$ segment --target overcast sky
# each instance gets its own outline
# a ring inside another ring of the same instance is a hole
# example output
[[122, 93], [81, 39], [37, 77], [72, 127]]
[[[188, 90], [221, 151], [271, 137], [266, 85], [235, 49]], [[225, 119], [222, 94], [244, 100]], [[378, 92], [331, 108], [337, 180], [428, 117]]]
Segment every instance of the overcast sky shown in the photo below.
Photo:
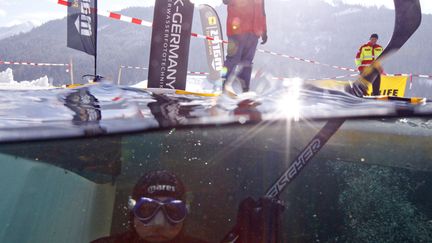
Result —
[[[57, 0], [0, 0], [0, 26], [10, 26], [26, 22], [31, 22], [36, 25], [39, 25], [52, 19], [61, 18], [65, 17], [66, 13], [65, 7], [57, 4]], [[99, 9], [113, 11], [132, 6], [148, 6], [153, 4], [155, 0], [98, 0]], [[377, 5], [382, 6], [393, 7], [393, 0], [322, 0], [330, 3], [337, 2], [344, 2], [350, 4], [361, 4], [369, 6]], [[432, 13], [432, 0], [421, 0], [424, 13]], [[207, 3], [213, 6], [219, 4], [223, 0], [194, 0], [196, 4]]]

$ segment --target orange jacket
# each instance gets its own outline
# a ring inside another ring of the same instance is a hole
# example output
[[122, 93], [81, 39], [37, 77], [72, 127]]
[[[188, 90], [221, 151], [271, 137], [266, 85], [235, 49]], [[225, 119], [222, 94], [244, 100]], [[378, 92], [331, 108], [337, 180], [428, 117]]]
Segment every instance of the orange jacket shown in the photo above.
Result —
[[223, 0], [224, 3], [228, 5], [227, 31], [227, 35], [230, 36], [249, 33], [252, 33], [258, 36], [262, 36], [267, 30], [266, 23], [266, 17], [264, 5], [264, 0]]
[[356, 56], [356, 60], [355, 60], [357, 68], [361, 73], [364, 69], [364, 68], [368, 66], [380, 56], [383, 51], [383, 49], [380, 45], [376, 44], [374, 45], [369, 42], [370, 43], [364, 44], [366, 45], [361, 46]]

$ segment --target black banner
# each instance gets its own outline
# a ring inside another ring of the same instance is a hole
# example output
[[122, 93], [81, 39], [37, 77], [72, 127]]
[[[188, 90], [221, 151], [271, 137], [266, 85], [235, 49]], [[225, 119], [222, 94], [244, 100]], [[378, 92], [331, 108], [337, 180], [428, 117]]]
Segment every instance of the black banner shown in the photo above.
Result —
[[67, 28], [68, 26], [67, 35], [67, 46], [74, 49], [82, 51], [90, 55], [96, 56], [97, 44], [97, 0], [72, 0], [68, 9]]
[[209, 74], [208, 79], [214, 81], [220, 79], [220, 73], [224, 66], [224, 47], [223, 43], [217, 40], [223, 40], [223, 34], [221, 25], [219, 17], [216, 11], [213, 7], [204, 4], [199, 6], [202, 27], [204, 35], [212, 37], [215, 39], [214, 41], [210, 40], [205, 40], [205, 45], [210, 76]]
[[186, 81], [188, 62], [189, 49], [194, 6], [189, 0], [156, 0], [154, 11], [154, 15], [149, 65], [148, 84], [148, 88], [165, 88], [185, 90], [186, 86]]

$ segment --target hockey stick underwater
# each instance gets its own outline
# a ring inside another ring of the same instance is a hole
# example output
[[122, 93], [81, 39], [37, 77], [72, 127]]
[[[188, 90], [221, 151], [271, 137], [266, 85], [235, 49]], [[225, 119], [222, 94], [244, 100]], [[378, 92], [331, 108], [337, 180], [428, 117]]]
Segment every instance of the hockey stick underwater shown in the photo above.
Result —
[[[420, 3], [419, 0], [394, 0], [396, 16], [395, 21], [395, 25], [393, 35], [388, 45], [379, 58], [369, 67], [365, 71], [355, 83], [350, 92], [362, 98], [366, 93], [368, 87], [376, 81], [381, 73], [381, 61], [400, 49], [410, 38], [420, 26], [422, 16]], [[289, 167], [272, 185], [267, 191], [265, 197], [278, 198], [284, 190], [301, 172], [306, 166], [323, 147], [332, 136], [336, 133], [346, 120], [342, 118], [328, 121], [320, 131], [313, 138], [308, 144], [293, 161]], [[238, 228], [234, 228], [221, 242], [238, 242], [239, 237]], [[403, 98], [395, 100], [410, 102], [418, 99]], [[355, 89], [359, 87], [362, 89]], [[387, 100], [394, 100], [391, 98]]]

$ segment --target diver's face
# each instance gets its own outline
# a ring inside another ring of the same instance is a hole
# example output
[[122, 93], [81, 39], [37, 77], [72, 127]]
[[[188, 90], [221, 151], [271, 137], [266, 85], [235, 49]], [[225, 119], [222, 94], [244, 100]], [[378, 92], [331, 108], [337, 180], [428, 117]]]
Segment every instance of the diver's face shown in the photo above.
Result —
[[[169, 223], [164, 214], [163, 210], [159, 210], [155, 217], [147, 224], [145, 224], [135, 217], [134, 218], [134, 224], [136, 231], [140, 237], [146, 241], [153, 243], [164, 242], [170, 241], [176, 237], [181, 231], [183, 227], [183, 222], [174, 225]], [[166, 198], [161, 197], [155, 199], [161, 200], [165, 200]]]
[[375, 44], [377, 43], [378, 39], [376, 38], [370, 38], [370, 43]]

